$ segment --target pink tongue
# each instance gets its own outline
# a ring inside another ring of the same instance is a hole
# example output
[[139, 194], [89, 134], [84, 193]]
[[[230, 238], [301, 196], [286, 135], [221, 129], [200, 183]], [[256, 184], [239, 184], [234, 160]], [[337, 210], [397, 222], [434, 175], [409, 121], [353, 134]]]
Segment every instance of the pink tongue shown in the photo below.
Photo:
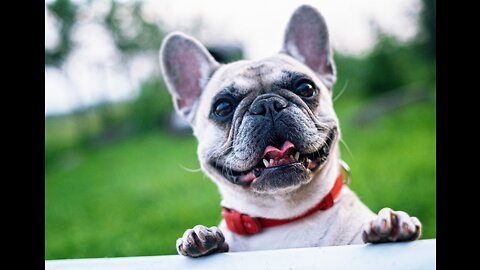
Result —
[[267, 146], [264, 152], [264, 153], [263, 157], [266, 158], [270, 159], [273, 158], [280, 157], [284, 156], [286, 152], [294, 147], [293, 142], [292, 144], [289, 140], [285, 141], [281, 148], [282, 149], [279, 149], [273, 146]]

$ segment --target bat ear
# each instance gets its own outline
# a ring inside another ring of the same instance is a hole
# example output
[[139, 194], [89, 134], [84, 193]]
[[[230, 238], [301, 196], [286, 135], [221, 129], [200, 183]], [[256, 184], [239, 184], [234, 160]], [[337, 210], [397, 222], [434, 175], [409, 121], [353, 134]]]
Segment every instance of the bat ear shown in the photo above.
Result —
[[322, 15], [314, 8], [308, 5], [303, 5], [296, 9], [289, 21], [286, 31], [284, 41], [283, 48], [281, 52], [289, 55], [303, 63], [316, 72], [328, 88], [331, 89], [336, 80], [336, 70], [333, 59], [333, 51], [330, 45], [328, 31], [326, 23]]
[[220, 66], [202, 44], [193, 38], [179, 32], [175, 32], [168, 35], [164, 40], [160, 49], [160, 64], [167, 87], [173, 98], [175, 108], [180, 115], [190, 123], [193, 121], [197, 104], [203, 90], [214, 71]]

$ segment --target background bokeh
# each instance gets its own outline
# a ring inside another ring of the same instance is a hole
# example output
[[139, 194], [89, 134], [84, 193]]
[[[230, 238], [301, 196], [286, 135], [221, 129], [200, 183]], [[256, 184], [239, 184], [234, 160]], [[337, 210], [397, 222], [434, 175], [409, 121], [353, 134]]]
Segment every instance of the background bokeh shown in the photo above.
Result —
[[[221, 62], [268, 56], [278, 51], [289, 16], [300, 3], [296, 1], [138, 1], [102, 0], [92, 1], [54, 0], [45, 2], [45, 259], [158, 255], [175, 253], [175, 240], [183, 234], [184, 230], [197, 224], [216, 225], [220, 220], [220, 197], [214, 184], [200, 171], [196, 155], [196, 142], [187, 126], [173, 112], [171, 100], [161, 77], [158, 65], [158, 50], [165, 34], [174, 30], [182, 30], [200, 39]], [[436, 238], [435, 111], [435, 0], [383, 1], [338, 1], [305, 1], [316, 7], [325, 15], [330, 29], [338, 72], [338, 81], [334, 88], [335, 106], [342, 128], [342, 158], [350, 165], [353, 177], [351, 187], [374, 212], [386, 206], [405, 211], [420, 218], [424, 225], [423, 238]]]

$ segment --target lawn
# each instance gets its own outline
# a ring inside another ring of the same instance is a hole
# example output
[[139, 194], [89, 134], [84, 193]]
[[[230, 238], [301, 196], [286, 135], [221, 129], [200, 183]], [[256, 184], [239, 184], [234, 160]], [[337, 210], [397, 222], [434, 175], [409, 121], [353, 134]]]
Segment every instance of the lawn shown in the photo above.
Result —
[[[160, 255], [165, 254], [175, 254], [175, 240], [183, 234], [184, 230], [197, 224], [216, 225], [221, 219], [219, 204], [220, 197], [214, 184], [200, 172], [196, 171], [199, 167], [196, 157], [196, 140], [192, 137], [180, 137], [158, 131], [127, 139], [96, 149], [80, 149], [67, 151], [60, 158], [48, 159], [45, 168], [45, 259]], [[342, 124], [343, 139], [349, 150], [342, 143], [342, 157], [351, 167], [353, 177], [351, 187], [374, 212], [385, 206], [403, 210], [420, 218], [424, 225], [423, 238], [435, 238], [436, 232], [435, 130], [435, 100], [424, 103], [420, 103], [386, 115], [367, 126], [359, 127], [352, 120], [358, 107], [339, 102], [337, 110]]]

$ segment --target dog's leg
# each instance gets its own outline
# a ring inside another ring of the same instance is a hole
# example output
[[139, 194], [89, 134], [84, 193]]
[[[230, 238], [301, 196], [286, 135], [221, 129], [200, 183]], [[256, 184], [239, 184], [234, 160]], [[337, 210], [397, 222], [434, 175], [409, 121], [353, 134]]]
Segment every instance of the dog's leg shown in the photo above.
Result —
[[208, 255], [217, 252], [227, 252], [229, 248], [227, 243], [225, 242], [225, 238], [222, 232], [216, 226], [208, 228], [204, 226], [200, 225], [196, 225], [193, 229], [186, 230], [183, 236], [177, 240], [176, 244], [178, 253], [181, 255], [192, 257], [198, 257]]
[[376, 219], [371, 221], [364, 225], [362, 234], [362, 238], [365, 243], [379, 243], [386, 242], [407, 241], [417, 240], [421, 234], [422, 226], [418, 218], [409, 216], [406, 212], [400, 211], [394, 211], [389, 208], [384, 208], [380, 210]]

